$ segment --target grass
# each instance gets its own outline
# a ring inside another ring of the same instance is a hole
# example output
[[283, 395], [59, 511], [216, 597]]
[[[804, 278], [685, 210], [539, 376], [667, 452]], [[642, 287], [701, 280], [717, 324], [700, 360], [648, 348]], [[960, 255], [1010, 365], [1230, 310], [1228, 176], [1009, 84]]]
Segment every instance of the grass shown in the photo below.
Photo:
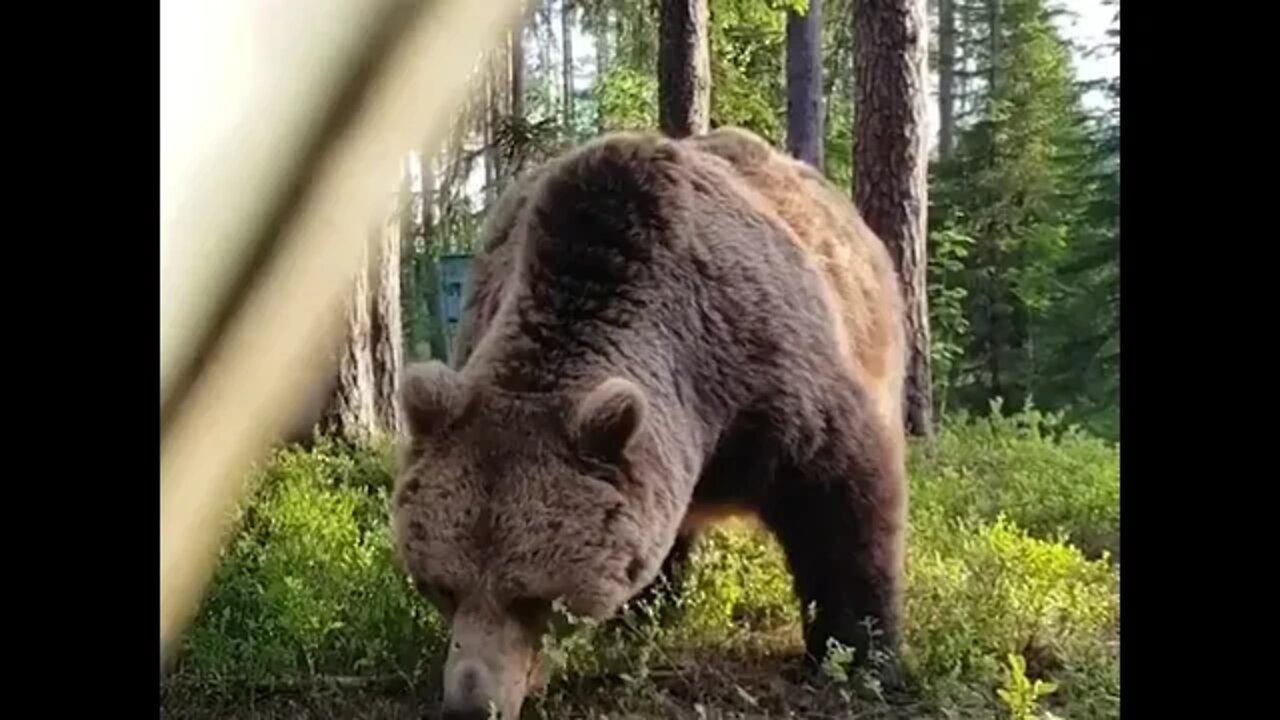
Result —
[[[549, 687], [527, 710], [530, 717], [615, 718], [1044, 718], [1048, 712], [1071, 719], [1119, 718], [1119, 448], [1060, 426], [1051, 418], [1026, 414], [946, 423], [932, 448], [913, 448], [905, 658], [916, 689], [909, 698], [883, 698], [872, 682], [847, 670], [836, 651], [823, 678], [800, 679], [788, 672], [799, 649], [798, 612], [780, 550], [769, 536], [746, 526], [729, 526], [710, 533], [698, 547], [690, 580], [671, 622], [660, 622], [655, 608], [638, 608], [625, 623], [581, 627], [549, 648], [558, 669]], [[184, 653], [162, 692], [162, 716], [190, 718], [417, 718], [433, 697], [446, 628], [395, 567], [385, 521], [392, 463], [385, 449], [350, 451], [323, 444], [311, 451], [283, 450], [261, 469], [199, 616], [185, 640]]]

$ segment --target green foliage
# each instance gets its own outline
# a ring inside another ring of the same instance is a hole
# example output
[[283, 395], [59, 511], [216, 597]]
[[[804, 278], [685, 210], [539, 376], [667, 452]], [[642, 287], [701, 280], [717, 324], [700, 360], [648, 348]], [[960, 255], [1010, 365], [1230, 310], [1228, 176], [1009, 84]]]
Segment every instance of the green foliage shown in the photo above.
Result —
[[821, 666], [824, 675], [838, 683], [848, 683], [851, 678], [851, 668], [856, 655], [854, 649], [834, 639], [828, 639], [828, 653], [824, 656]]
[[853, 162], [853, 70], [852, 11], [855, 0], [823, 0], [823, 78], [825, 105], [824, 172], [829, 179], [847, 192], [852, 192]]
[[657, 81], [654, 76], [623, 66], [619, 66], [612, 69], [603, 80], [599, 89], [600, 110], [603, 115], [603, 127], [607, 130], [647, 130], [657, 126]]
[[709, 0], [710, 19], [711, 71], [711, 122], [713, 126], [735, 125], [747, 128], [778, 144], [783, 141], [786, 103], [783, 66], [785, 53], [785, 9], [797, 6], [796, 0]]
[[[1110, 551], [1118, 535], [1118, 449], [1034, 413], [1007, 418], [996, 413], [990, 418], [945, 423], [933, 448], [914, 448], [911, 456], [912, 502], [906, 603], [905, 660], [932, 704], [996, 709], [1001, 688], [1016, 707], [1026, 707], [1021, 676], [1002, 672], [1011, 653], [1025, 656], [1036, 677], [1061, 686], [1051, 699], [1078, 717], [1118, 717], [1119, 569], [1105, 553], [1090, 561], [1080, 546]], [[440, 657], [447, 630], [430, 606], [417, 597], [392, 558], [386, 528], [390, 457], [385, 448], [350, 452], [325, 443], [311, 452], [281, 451], [255, 477], [256, 490], [240, 512], [238, 532], [226, 549], [211, 592], [191, 633], [174, 683], [224, 690], [327, 675], [405, 675], [432, 684], [426, 668]], [[693, 653], [714, 652], [723, 656], [773, 652], [794, 643], [800, 616], [784, 556], [774, 539], [748, 526], [731, 525], [710, 531], [696, 546], [683, 595], [633, 607], [614, 622], [591, 622], [563, 613], [546, 645], [554, 680], [540, 706], [549, 718], [606, 676], [620, 680], [635, 703], [657, 691], [656, 677]], [[835, 680], [849, 661], [836, 647], [828, 664]]]
[[565, 149], [559, 141], [562, 130], [556, 117], [552, 115], [544, 119], [535, 121], [525, 118], [510, 116], [503, 117], [494, 129], [494, 141], [497, 145], [502, 158], [503, 166], [513, 176], [517, 176], [527, 168], [544, 162], [557, 153]]
[[772, 632], [799, 621], [798, 609], [792, 600], [789, 575], [782, 569], [781, 550], [773, 539], [731, 525], [726, 529], [716, 529], [704, 536], [697, 545], [682, 601], [685, 611], [681, 628], [689, 637], [704, 641], [730, 642], [741, 639], [744, 628], [754, 632]]
[[929, 262], [927, 268], [927, 285], [931, 348], [931, 358], [935, 398], [938, 414], [943, 415], [948, 409], [948, 392], [951, 387], [969, 381], [971, 376], [965, 373], [965, 352], [969, 326], [966, 303], [968, 291], [964, 286], [946, 283], [945, 278], [963, 273], [974, 242], [959, 223], [953, 220], [935, 229], [929, 237]]
[[[782, 142], [785, 122], [784, 54], [786, 9], [805, 10], [807, 0], [709, 0], [712, 90], [711, 117], [712, 126], [737, 125], [750, 129], [775, 142]], [[657, 127], [657, 85], [656, 62], [658, 47], [656, 5], [605, 0], [588, 4], [594, 28], [606, 24], [602, 14], [613, 20], [613, 57], [598, 90], [604, 129]]]
[[927, 511], [913, 514], [912, 543], [909, 553], [910, 580], [906, 607], [909, 659], [920, 676], [942, 688], [948, 680], [961, 679], [989, 684], [995, 681], [1001, 659], [1011, 652], [1048, 653], [1051, 658], [1083, 657], [1103, 646], [1108, 635], [1118, 624], [1118, 576], [1106, 558], [1089, 562], [1078, 549], [1064, 543], [1036, 539], [1002, 516], [992, 523], [980, 524], [947, 518]]
[[1056, 684], [1037, 680], [1033, 682], [1026, 677], [1026, 662], [1021, 655], [1011, 653], [1008, 657], [1009, 668], [1005, 687], [998, 690], [998, 695], [1009, 710], [1009, 720], [1036, 720], [1039, 699], [1053, 693], [1057, 688]]
[[239, 532], [225, 549], [209, 595], [186, 641], [186, 653], [176, 674], [179, 682], [220, 685], [261, 685], [324, 674], [377, 674], [410, 671], [439, 650], [444, 630], [437, 615], [419, 599], [393, 561], [386, 519], [390, 480], [388, 452], [381, 450], [350, 453], [326, 442], [310, 452], [291, 450], [279, 452], [254, 479], [255, 492], [238, 513]]
[[1043, 0], [1007, 0], [997, 6], [977, 0], [962, 3], [961, 43], [982, 86], [967, 98], [978, 112], [960, 131], [954, 157], [935, 167], [931, 187], [930, 314], [939, 343], [934, 349], [940, 403], [980, 412], [996, 399], [1061, 411], [1109, 437], [1118, 438], [1118, 159], [1084, 113], [1066, 45], [1058, 36]]
[[1046, 395], [1070, 399], [1069, 415], [1106, 437], [1119, 437], [1120, 375], [1120, 336], [1119, 317], [1120, 295], [1120, 171], [1119, 78], [1104, 89], [1110, 103], [1091, 124], [1086, 181], [1093, 187], [1069, 253], [1060, 270], [1047, 325], [1052, 351], [1042, 371]]
[[836, 91], [828, 92], [827, 112], [824, 127], [825, 132], [824, 147], [824, 175], [832, 182], [847, 193], [852, 193], [853, 163], [853, 129], [851, 113], [847, 112], [848, 101], [844, 94]]
[[614, 21], [615, 61], [628, 67], [656, 78], [656, 70], [659, 44], [658, 39], [658, 11], [659, 7], [657, 3], [631, 0], [603, 0], [603, 4], [612, 5], [612, 20]]
[[1119, 448], [1074, 427], [1065, 425], [1061, 416], [1031, 411], [1012, 416], [1002, 414], [998, 406], [988, 417], [971, 419], [960, 416], [943, 421], [932, 447], [913, 447], [909, 459], [910, 474], [914, 477], [912, 506], [918, 511], [974, 522], [992, 522], [1001, 514], [1043, 541], [1063, 538], [1093, 558], [1105, 552], [1118, 557], [1120, 526], [1119, 503]]

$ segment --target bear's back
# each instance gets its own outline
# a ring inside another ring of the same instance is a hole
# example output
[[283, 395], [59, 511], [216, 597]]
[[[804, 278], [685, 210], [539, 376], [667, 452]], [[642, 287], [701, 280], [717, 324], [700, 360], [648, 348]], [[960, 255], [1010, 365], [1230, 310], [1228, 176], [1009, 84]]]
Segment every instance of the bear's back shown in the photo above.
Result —
[[896, 270], [885, 246], [861, 218], [853, 204], [816, 170], [772, 148], [766, 141], [748, 131], [733, 127], [721, 128], [685, 141], [697, 149], [723, 159], [790, 229], [792, 238], [821, 271], [840, 317], [844, 337], [841, 343], [850, 353], [851, 370], [858, 381], [875, 394], [886, 422], [900, 422], [905, 344], [901, 297]]
[[[791, 230], [789, 234], [826, 282], [824, 289], [836, 313], [835, 340], [848, 356], [851, 376], [874, 396], [888, 427], [900, 426], [905, 347], [901, 294], [894, 265], [884, 245], [862, 220], [851, 201], [817, 171], [776, 150], [758, 136], [739, 128], [722, 128], [681, 142], [692, 151], [686, 159], [706, 158], [743, 183], [739, 190], [763, 212], [773, 216]], [[460, 366], [471, 355], [493, 319], [514, 271], [521, 233], [517, 231], [527, 204], [559, 161], [555, 159], [525, 174], [508, 188], [488, 218], [479, 240], [455, 360]]]

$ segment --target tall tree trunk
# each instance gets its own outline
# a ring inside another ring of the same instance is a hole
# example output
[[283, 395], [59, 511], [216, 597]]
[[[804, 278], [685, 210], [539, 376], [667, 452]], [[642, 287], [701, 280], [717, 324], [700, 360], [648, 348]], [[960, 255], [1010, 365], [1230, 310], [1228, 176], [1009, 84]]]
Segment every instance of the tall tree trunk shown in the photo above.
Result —
[[485, 69], [484, 78], [487, 90], [484, 97], [484, 153], [486, 188], [486, 206], [492, 206], [501, 187], [502, 169], [497, 139], [503, 113], [505, 94], [509, 89], [509, 63], [506, 50], [505, 38], [488, 58]]
[[365, 441], [379, 435], [400, 433], [402, 421], [399, 399], [399, 386], [403, 357], [403, 345], [400, 300], [400, 216], [399, 212], [390, 214], [371, 232], [365, 255], [366, 262], [361, 272], [357, 272], [345, 314], [346, 336], [338, 357], [336, 376], [328, 404], [320, 419], [320, 429], [324, 434], [353, 442]]
[[927, 30], [925, 0], [860, 0], [854, 15], [855, 79], [856, 88], [854, 189], [856, 203], [871, 228], [885, 241], [896, 262], [906, 303], [906, 326], [909, 358], [904, 399], [907, 431], [916, 436], [931, 436], [933, 423], [926, 283], [927, 174], [926, 97]]
[[624, 40], [627, 36], [627, 14], [625, 9], [621, 7], [612, 15], [614, 35], [614, 58], [623, 58], [623, 47], [628, 49], [628, 56], [622, 61], [636, 64], [635, 50], [639, 44], [633, 41], [624, 44]]
[[511, 88], [511, 69], [509, 37], [495, 51], [490, 63], [489, 82], [490, 87], [486, 143], [486, 161], [492, 169], [492, 177], [494, 185], [493, 194], [495, 198], [504, 180], [504, 169], [498, 141], [498, 133], [509, 103], [508, 94]]
[[435, 166], [435, 153], [432, 148], [424, 147], [420, 152], [420, 178], [421, 186], [419, 190], [421, 207], [419, 235], [422, 239], [422, 247], [424, 254], [430, 254], [435, 211], [435, 191], [436, 187]]
[[528, 23], [524, 21], [528, 18], [527, 13], [518, 26], [512, 29], [510, 35], [510, 93], [509, 104], [511, 117], [523, 119], [525, 114], [524, 106], [525, 82], [525, 66], [524, 31]]
[[975, 51], [972, 29], [973, 25], [972, 19], [973, 11], [969, 4], [969, 0], [950, 0], [953, 10], [955, 37], [955, 76], [954, 80], [955, 92], [955, 117], [964, 117], [970, 112], [972, 100], [971, 83], [975, 73], [973, 68]]
[[938, 49], [939, 85], [939, 157], [943, 160], [949, 160], [954, 149], [955, 132], [954, 128], [955, 106], [956, 29], [955, 0], [939, 0], [939, 44]]
[[548, 104], [548, 115], [554, 115], [554, 109], [558, 106], [556, 102], [559, 84], [553, 68], [552, 50], [555, 39], [553, 24], [555, 19], [552, 12], [551, 0], [544, 0], [537, 4], [536, 20], [533, 26], [539, 60], [536, 85], [544, 95]]
[[370, 293], [370, 269], [367, 263], [356, 275], [346, 310], [346, 329], [345, 340], [339, 352], [336, 378], [329, 403], [320, 421], [320, 429], [323, 434], [355, 442], [366, 440], [376, 434], [379, 414], [375, 411], [376, 384], [372, 364], [372, 327]]
[[988, 86], [986, 90], [988, 96], [993, 96], [999, 77], [999, 70], [1001, 47], [1001, 0], [986, 0], [988, 15], [988, 35], [990, 47]]
[[498, 116], [496, 91], [497, 87], [497, 79], [493, 72], [487, 72], [484, 78], [484, 98], [481, 122], [483, 130], [485, 191], [485, 207], [492, 207], [497, 196], [498, 184], [498, 166], [496, 140], [496, 120]]
[[417, 240], [418, 222], [416, 212], [417, 206], [416, 202], [417, 194], [412, 183], [411, 158], [406, 156], [402, 169], [398, 206], [400, 249], [400, 302], [404, 342], [403, 353], [406, 360], [416, 356], [416, 349], [424, 339], [421, 330], [424, 325], [423, 310], [420, 300], [421, 296], [418, 280], [418, 245]]
[[786, 32], [787, 134], [788, 151], [797, 158], [821, 170], [823, 166], [823, 130], [822, 31], [821, 0], [809, 0], [807, 13], [803, 16], [788, 10]]
[[374, 384], [374, 408], [378, 432], [390, 435], [397, 435], [403, 427], [399, 398], [403, 356], [400, 267], [402, 241], [400, 215], [396, 213], [388, 216], [375, 242], [374, 273], [370, 283], [370, 336], [371, 366]]
[[613, 10], [606, 8], [600, 11], [595, 35], [597, 67], [597, 77], [601, 78], [608, 74], [614, 51], [611, 35], [613, 29]]
[[596, 128], [598, 133], [604, 133], [606, 128], [603, 107], [599, 100], [602, 85], [609, 72], [610, 52], [610, 11], [606, 8], [600, 11], [595, 36], [596, 70], [595, 77], [596, 109]]
[[[998, 228], [994, 221], [988, 224], [988, 230], [978, 241], [988, 254], [984, 266], [991, 269], [985, 273], [987, 296], [988, 337], [987, 341], [990, 381], [990, 398], [1005, 398], [1005, 377], [1001, 354], [1003, 345], [1001, 338], [1004, 322], [1004, 301], [1005, 287], [995, 270], [1001, 267], [1001, 252], [996, 243]], [[999, 79], [1000, 50], [1001, 46], [1000, 0], [985, 0], [987, 15], [989, 52], [987, 76], [986, 98], [994, 97]], [[998, 161], [998, 149], [994, 136], [988, 140], [988, 168], [994, 169]]]
[[561, 13], [562, 55], [562, 116], [562, 122], [565, 138], [572, 138], [574, 133], [573, 60], [572, 31], [573, 27], [573, 16], [574, 8], [571, 0], [562, 0]]
[[659, 84], [659, 122], [662, 132], [672, 137], [683, 137], [705, 133], [709, 128], [710, 98], [709, 18], [707, 0], [662, 0], [660, 9], [658, 74]]
[[422, 180], [421, 251], [418, 255], [416, 276], [421, 295], [418, 301], [426, 308], [428, 321], [424, 327], [430, 358], [445, 358], [445, 343], [438, 317], [438, 288], [435, 273], [435, 254], [436, 178], [434, 154], [424, 149], [422, 156]]

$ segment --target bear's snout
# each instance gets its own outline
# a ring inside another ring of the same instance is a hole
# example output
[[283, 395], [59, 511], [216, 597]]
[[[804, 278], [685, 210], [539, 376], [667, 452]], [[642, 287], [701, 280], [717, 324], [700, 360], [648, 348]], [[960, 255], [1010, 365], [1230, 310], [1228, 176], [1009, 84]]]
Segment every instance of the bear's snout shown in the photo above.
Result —
[[528, 679], [534, 664], [536, 635], [509, 613], [500, 611], [494, 603], [473, 600], [463, 602], [453, 619], [450, 648], [444, 667], [442, 717], [446, 720], [517, 720], [528, 690]]
[[492, 675], [481, 662], [474, 660], [462, 660], [453, 667], [446, 678], [445, 687], [445, 695], [442, 713], [443, 720], [490, 720], [490, 707], [500, 708]]

